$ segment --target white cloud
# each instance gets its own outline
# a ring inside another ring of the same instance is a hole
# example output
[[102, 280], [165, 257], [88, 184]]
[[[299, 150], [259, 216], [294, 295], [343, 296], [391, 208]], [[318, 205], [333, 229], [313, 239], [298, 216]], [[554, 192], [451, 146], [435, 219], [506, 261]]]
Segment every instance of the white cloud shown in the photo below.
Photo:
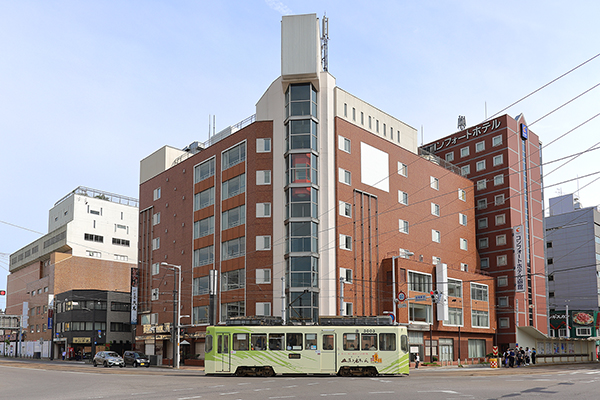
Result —
[[284, 15], [292, 14], [292, 10], [280, 1], [274, 0], [265, 0], [265, 1], [269, 7], [278, 12]]

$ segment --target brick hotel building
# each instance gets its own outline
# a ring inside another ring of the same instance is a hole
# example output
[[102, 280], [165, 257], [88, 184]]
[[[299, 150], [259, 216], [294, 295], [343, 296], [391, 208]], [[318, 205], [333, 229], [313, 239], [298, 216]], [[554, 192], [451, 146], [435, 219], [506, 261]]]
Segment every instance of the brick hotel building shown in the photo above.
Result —
[[493, 277], [496, 285], [498, 329], [498, 340], [501, 346], [518, 343], [520, 334], [541, 338], [548, 332], [546, 271], [544, 251], [544, 225], [543, 188], [541, 158], [541, 144], [537, 135], [527, 129], [527, 124], [523, 115], [513, 118], [507, 115], [502, 115], [478, 125], [468, 128], [424, 146], [426, 150], [459, 167], [462, 175], [472, 180], [475, 185], [475, 214], [477, 229], [477, 246], [481, 260], [481, 269]]
[[[140, 182], [139, 257], [140, 274], [139, 305], [140, 318], [135, 347], [168, 360], [173, 356], [169, 339], [173, 313], [174, 273], [167, 264], [182, 266], [181, 308], [185, 357], [203, 359], [203, 335], [209, 322], [219, 323], [236, 316], [285, 316], [289, 324], [316, 323], [320, 316], [396, 314], [397, 322], [408, 326], [411, 353], [420, 353], [422, 360], [431, 355], [449, 361], [481, 357], [490, 352], [495, 332], [495, 289], [489, 276], [479, 273], [479, 257], [476, 250], [474, 187], [455, 166], [417, 148], [417, 130], [336, 86], [335, 78], [321, 66], [319, 20], [315, 15], [283, 16], [281, 73], [256, 104], [256, 115], [213, 136], [205, 143], [195, 143], [181, 150], [166, 145], [141, 161]], [[433, 306], [428, 294], [433, 288], [444, 292], [441, 304]], [[409, 298], [427, 294], [426, 301], [396, 301], [400, 291]], [[216, 290], [211, 302], [209, 276], [216, 276]]]

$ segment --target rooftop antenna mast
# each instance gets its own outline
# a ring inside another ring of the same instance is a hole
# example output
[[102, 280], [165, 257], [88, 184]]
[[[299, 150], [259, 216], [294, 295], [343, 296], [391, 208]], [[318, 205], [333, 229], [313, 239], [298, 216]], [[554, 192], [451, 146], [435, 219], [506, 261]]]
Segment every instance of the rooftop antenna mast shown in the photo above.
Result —
[[323, 71], [328, 71], [328, 42], [329, 38], [328, 31], [328, 19], [325, 13], [322, 20], [322, 26], [321, 47], [322, 65]]

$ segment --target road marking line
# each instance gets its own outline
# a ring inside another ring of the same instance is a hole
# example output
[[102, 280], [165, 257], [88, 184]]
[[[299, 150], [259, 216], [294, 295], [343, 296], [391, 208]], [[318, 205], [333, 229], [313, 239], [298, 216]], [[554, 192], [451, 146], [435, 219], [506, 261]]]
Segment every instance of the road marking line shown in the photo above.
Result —
[[177, 400], [184, 400], [195, 399], [203, 397], [199, 395], [200, 396], [196, 396], [186, 397], [180, 398]]
[[220, 395], [230, 395], [237, 394], [240, 392], [228, 392], [224, 393], [220, 393]]
[[332, 393], [328, 394], [320, 394], [320, 396], [332, 396], [347, 395], [347, 393]]
[[261, 388], [257, 389], [254, 389], [254, 391], [262, 391], [271, 390], [271, 388]]
[[194, 390], [194, 388], [181, 388], [179, 389], [173, 389], [173, 391], [181, 391], [190, 390]]
[[379, 391], [375, 392], [367, 392], [370, 394], [392, 394], [395, 392], [393, 391]]
[[281, 388], [293, 388], [298, 386], [296, 385], [292, 385], [288, 386], [284, 386]]
[[455, 391], [449, 390], [430, 390], [428, 391], [417, 391], [420, 393], [441, 393], [454, 394], [458, 394], [460, 393]]
[[320, 383], [318, 382], [313, 382], [311, 383], [306, 384], [308, 385], [316, 385]]
[[247, 383], [238, 383], [238, 385], [247, 385], [251, 383], [249, 382], [245, 382]]
[[269, 397], [269, 399], [276, 399], [293, 398], [297, 396], [289, 395], [291, 396], [279, 396]]

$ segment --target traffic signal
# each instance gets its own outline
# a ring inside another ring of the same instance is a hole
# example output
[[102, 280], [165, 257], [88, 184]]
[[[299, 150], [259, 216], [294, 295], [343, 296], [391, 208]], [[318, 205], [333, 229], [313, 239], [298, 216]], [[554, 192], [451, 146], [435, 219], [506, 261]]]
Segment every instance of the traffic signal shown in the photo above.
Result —
[[429, 293], [431, 294], [431, 298], [432, 302], [437, 303], [440, 301], [441, 297], [441, 293], [437, 290], [433, 290]]
[[0, 290], [0, 295], [4, 296], [5, 294], [6, 296], [6, 290]]

